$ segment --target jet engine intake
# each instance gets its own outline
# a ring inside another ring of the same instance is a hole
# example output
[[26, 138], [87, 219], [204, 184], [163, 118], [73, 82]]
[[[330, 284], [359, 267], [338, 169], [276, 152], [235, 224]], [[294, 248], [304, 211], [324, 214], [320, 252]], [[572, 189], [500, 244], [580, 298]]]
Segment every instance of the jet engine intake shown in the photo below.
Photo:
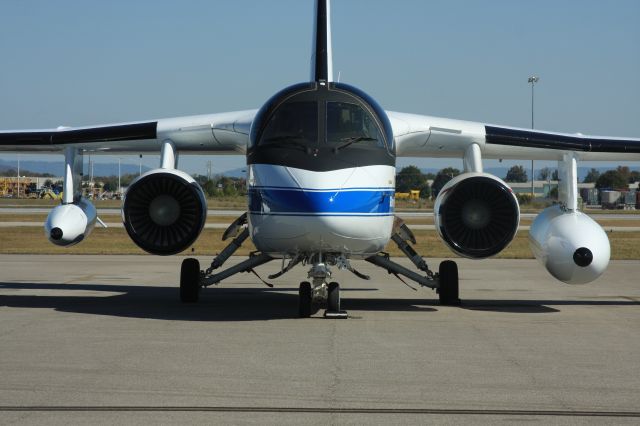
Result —
[[95, 208], [88, 200], [81, 199], [76, 203], [59, 205], [52, 209], [48, 216], [44, 226], [45, 234], [50, 242], [59, 246], [71, 246], [78, 243], [90, 234], [94, 227], [97, 217], [97, 212]]
[[159, 255], [171, 255], [183, 251], [195, 241], [203, 229], [207, 214], [207, 206], [203, 191], [196, 181], [186, 173], [178, 170], [168, 169], [155, 169], [144, 174], [132, 182], [124, 198], [122, 213], [125, 229], [134, 243], [147, 252]]
[[435, 227], [440, 236], [453, 251], [463, 257], [479, 259], [492, 256], [503, 250], [514, 238], [518, 229], [520, 212], [518, 202], [510, 187], [500, 179], [490, 174], [474, 172], [461, 174], [449, 181], [439, 193], [434, 206]]
[[569, 284], [586, 284], [598, 278], [607, 268], [610, 257], [610, 245], [608, 237], [602, 227], [587, 215], [578, 211], [565, 211], [558, 205], [547, 208], [537, 215], [530, 228], [529, 235], [529, 243], [534, 255], [556, 279]]

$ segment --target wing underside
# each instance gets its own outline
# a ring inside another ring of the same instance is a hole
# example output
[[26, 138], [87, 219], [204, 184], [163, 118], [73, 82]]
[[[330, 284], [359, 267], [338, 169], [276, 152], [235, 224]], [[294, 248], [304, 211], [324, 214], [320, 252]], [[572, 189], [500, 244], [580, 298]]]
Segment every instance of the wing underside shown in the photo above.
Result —
[[55, 129], [0, 131], [0, 151], [23, 152], [60, 152], [68, 145], [87, 152], [112, 154], [122, 152], [128, 153], [139, 152], [159, 152], [160, 144], [166, 140], [171, 140], [179, 151], [189, 153], [211, 152], [219, 154], [242, 154], [246, 152], [249, 136], [249, 131], [256, 110], [171, 118], [147, 121], [83, 127], [60, 127]]
[[560, 160], [565, 152], [576, 152], [579, 159], [584, 160], [622, 161], [627, 160], [640, 160], [640, 139], [549, 132], [490, 125], [474, 122], [454, 120], [418, 115], [393, 112], [388, 112], [393, 127], [397, 145], [398, 156], [433, 157], [460, 157], [471, 144], [477, 144], [481, 149], [483, 158]]

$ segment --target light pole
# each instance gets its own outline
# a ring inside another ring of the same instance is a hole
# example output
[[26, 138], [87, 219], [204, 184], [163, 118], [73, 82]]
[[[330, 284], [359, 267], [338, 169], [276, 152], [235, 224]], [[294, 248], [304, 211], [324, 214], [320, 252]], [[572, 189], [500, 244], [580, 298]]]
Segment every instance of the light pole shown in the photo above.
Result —
[[118, 157], [118, 187], [116, 193], [116, 194], [120, 195], [121, 191], [121, 159], [122, 158]]
[[93, 174], [93, 162], [90, 155], [89, 155], [88, 159], [89, 163], [89, 178], [90, 178], [88, 186], [90, 193], [90, 199], [92, 200], [94, 199], [94, 195]]
[[[528, 81], [531, 85], [531, 128], [534, 129], [534, 85], [539, 81], [539, 77], [535, 76], [528, 77]], [[531, 188], [532, 200], [535, 199], [534, 184], [534, 161], [532, 158], [531, 163]]]
[[18, 154], [17, 176], [17, 198], [20, 198], [20, 154]]

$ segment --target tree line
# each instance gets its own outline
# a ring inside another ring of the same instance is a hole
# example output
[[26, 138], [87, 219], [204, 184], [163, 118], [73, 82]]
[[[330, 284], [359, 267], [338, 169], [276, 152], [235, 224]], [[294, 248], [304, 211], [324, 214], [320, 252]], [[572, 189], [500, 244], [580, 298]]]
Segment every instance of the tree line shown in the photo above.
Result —
[[[211, 178], [207, 176], [197, 174], [193, 176], [208, 197], [220, 197], [242, 195], [246, 195], [246, 180], [243, 178], [237, 178], [222, 176], [215, 176]], [[95, 177], [94, 182], [102, 184], [103, 191], [112, 192], [117, 191], [118, 183], [118, 176], [109, 176], [107, 177]], [[134, 179], [138, 177], [138, 174], [123, 174], [120, 179], [120, 183], [122, 187], [128, 187]]]
[[[424, 173], [417, 167], [412, 165], [403, 168], [396, 174], [396, 192], [408, 192], [412, 190], [419, 190], [421, 198], [437, 197], [438, 193], [447, 182], [461, 173], [457, 168], [449, 167], [440, 170], [436, 173]], [[583, 183], [595, 183], [595, 187], [599, 189], [626, 189], [629, 183], [640, 181], [640, 171], [630, 169], [626, 166], [618, 166], [617, 168], [601, 173], [595, 168], [591, 168], [583, 180]], [[515, 165], [508, 169], [504, 179], [507, 183], [528, 182], [528, 175], [526, 169], [521, 165]], [[537, 179], [558, 181], [558, 170], [545, 167], [538, 171]], [[433, 181], [429, 186], [429, 179]]]

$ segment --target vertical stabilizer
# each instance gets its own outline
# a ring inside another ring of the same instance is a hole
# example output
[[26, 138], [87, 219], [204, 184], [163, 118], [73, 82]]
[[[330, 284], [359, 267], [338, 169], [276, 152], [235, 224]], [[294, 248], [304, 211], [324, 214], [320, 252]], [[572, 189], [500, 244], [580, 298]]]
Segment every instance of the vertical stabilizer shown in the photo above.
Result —
[[315, 0], [315, 14], [313, 38], [311, 64], [311, 81], [318, 81], [333, 82], [332, 51], [331, 42], [330, 7], [330, 0]]

